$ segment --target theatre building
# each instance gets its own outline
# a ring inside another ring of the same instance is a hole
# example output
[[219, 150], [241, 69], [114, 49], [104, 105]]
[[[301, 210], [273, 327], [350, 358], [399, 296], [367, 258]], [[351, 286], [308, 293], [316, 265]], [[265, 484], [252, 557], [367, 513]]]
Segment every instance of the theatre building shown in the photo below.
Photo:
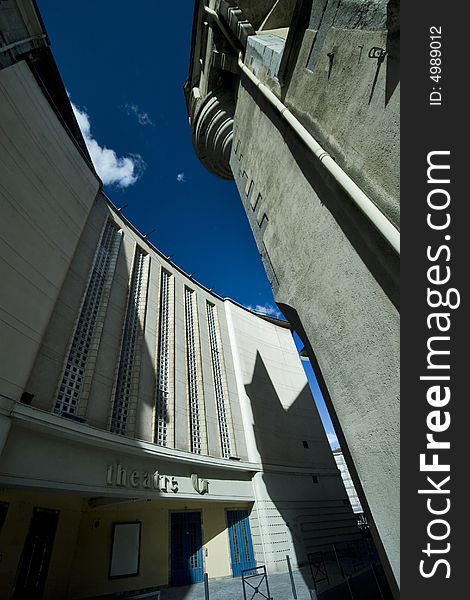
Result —
[[4, 43], [0, 55], [0, 535], [0, 598], [85, 598], [123, 591], [152, 589], [201, 581], [205, 571], [210, 578], [238, 576], [244, 568], [263, 563], [270, 572], [286, 570], [286, 553], [295, 566], [306, 561], [306, 553], [337, 541], [356, 538], [357, 530], [347, 496], [324, 432], [287, 322], [256, 314], [233, 301], [215, 295], [168, 260], [131, 225], [102, 192], [52, 56], [34, 2], [1, 2], [0, 19]]

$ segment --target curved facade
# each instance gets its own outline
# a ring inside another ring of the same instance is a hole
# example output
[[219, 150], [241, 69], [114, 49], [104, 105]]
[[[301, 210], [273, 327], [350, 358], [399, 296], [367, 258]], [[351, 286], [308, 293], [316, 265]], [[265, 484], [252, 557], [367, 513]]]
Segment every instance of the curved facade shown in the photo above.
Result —
[[[250, 532], [251, 563], [267, 564], [271, 571], [286, 570], [285, 555], [290, 554], [294, 565], [305, 560], [306, 551], [340, 540], [355, 539], [357, 532], [344, 491], [306, 381], [288, 324], [263, 319], [228, 299], [216, 297], [166, 260], [131, 227], [103, 196], [98, 196], [87, 220], [25, 386], [29, 404], [2, 400], [3, 419], [10, 427], [0, 459], [2, 500], [9, 505], [4, 535], [11, 535], [13, 526], [27, 536], [27, 520], [19, 527], [19, 514], [39, 506], [60, 515], [61, 535], [75, 539], [73, 575], [57, 565], [59, 555], [51, 556], [49, 598], [62, 591], [67, 576], [72, 576], [66, 592], [73, 598], [114, 591], [199, 581], [203, 568], [212, 578], [236, 574], [237, 564], [230, 543], [230, 517], [235, 510], [246, 517]], [[170, 555], [155, 568], [142, 568], [138, 581], [108, 579], [111, 531], [116, 523], [140, 522], [143, 536], [156, 536], [139, 547], [142, 561], [154, 559], [170, 545]], [[201, 533], [198, 573], [176, 573], [171, 556], [173, 537], [175, 511], [199, 517]], [[312, 536], [310, 528], [321, 517], [323, 527]]]
[[69, 103], [63, 85], [57, 78], [49, 91], [60, 96], [53, 104], [43, 92], [47, 73], [43, 67], [39, 86], [34, 67], [49, 51], [45, 45], [34, 50], [38, 60], [28, 63], [20, 57], [0, 70], [0, 189], [3, 211], [0, 223], [2, 299], [0, 305], [0, 544], [3, 549], [0, 565], [0, 597], [82, 598], [127, 591], [148, 590], [200, 581], [204, 572], [211, 578], [238, 576], [243, 568], [263, 563], [270, 572], [286, 571], [286, 553], [295, 566], [306, 561], [306, 553], [358, 535], [351, 509], [318, 415], [287, 323], [252, 313], [232, 300], [219, 298], [171, 263], [134, 228], [100, 191], [100, 183], [80, 142], [66, 126], [59, 106]]

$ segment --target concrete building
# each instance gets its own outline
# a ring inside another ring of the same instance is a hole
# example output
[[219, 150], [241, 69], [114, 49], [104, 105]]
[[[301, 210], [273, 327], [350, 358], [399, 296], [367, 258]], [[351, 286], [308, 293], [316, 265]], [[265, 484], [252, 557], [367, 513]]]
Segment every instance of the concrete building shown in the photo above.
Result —
[[235, 181], [278, 305], [302, 339], [318, 377], [350, 471], [396, 594], [399, 580], [399, 314], [398, 310], [399, 240], [399, 0], [353, 0], [344, 4], [331, 0], [196, 0], [195, 5], [189, 73], [184, 88], [195, 150], [202, 163], [217, 176]]
[[79, 598], [200, 581], [204, 571], [212, 578], [240, 575], [241, 569], [261, 562], [272, 572], [286, 570], [286, 553], [295, 566], [306, 561], [306, 553], [358, 536], [356, 524], [308, 386], [288, 323], [257, 315], [229, 299], [219, 298], [168, 260], [124, 218], [103, 193], [48, 46], [47, 37], [33, 1], [0, 2], [0, 22], [3, 44], [0, 48], [0, 282], [0, 598]]

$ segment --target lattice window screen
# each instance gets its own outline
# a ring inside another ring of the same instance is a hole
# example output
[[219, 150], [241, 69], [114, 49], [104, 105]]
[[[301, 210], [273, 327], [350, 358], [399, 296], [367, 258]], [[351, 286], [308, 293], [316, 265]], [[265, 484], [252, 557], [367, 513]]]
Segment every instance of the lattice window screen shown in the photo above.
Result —
[[131, 278], [126, 317], [122, 340], [121, 352], [117, 377], [110, 427], [112, 432], [127, 435], [130, 422], [135, 420], [135, 404], [137, 399], [135, 394], [134, 369], [137, 362], [140, 366], [140, 356], [136, 356], [140, 349], [140, 344], [137, 348], [137, 340], [142, 337], [142, 327], [145, 315], [148, 262], [148, 256], [138, 247], [135, 253]]
[[169, 440], [168, 429], [170, 413], [169, 409], [170, 397], [170, 382], [172, 353], [171, 350], [171, 335], [170, 326], [173, 308], [171, 304], [172, 294], [172, 275], [163, 269], [161, 274], [159, 339], [157, 370], [156, 393], [156, 411], [155, 434], [154, 441], [159, 445], [168, 446]]
[[103, 317], [106, 310], [109, 292], [113, 278], [122, 235], [111, 221], [108, 221], [103, 230], [95, 255], [87, 288], [73, 336], [61, 383], [58, 392], [54, 412], [58, 413], [77, 414], [81, 394], [84, 382], [84, 375], [91, 348], [93, 342], [99, 342], [102, 327], [97, 328], [100, 312]]
[[201, 455], [202, 447], [199, 391], [200, 378], [196, 344], [197, 318], [196, 301], [194, 291], [185, 287], [185, 315], [186, 337], [187, 367], [189, 404], [190, 434], [191, 451]]
[[220, 351], [221, 346], [218, 333], [216, 309], [215, 305], [207, 302], [207, 313], [209, 336], [211, 352], [213, 376], [220, 435], [223, 458], [229, 458], [232, 453], [230, 433], [228, 398], [226, 398], [225, 390], [223, 369]]

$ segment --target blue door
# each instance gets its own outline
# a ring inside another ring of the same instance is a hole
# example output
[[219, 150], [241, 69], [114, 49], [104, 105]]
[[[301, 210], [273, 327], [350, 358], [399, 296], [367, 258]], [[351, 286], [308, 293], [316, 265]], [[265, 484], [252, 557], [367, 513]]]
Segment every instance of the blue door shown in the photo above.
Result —
[[186, 585], [203, 581], [202, 537], [201, 532], [201, 520], [200, 513], [196, 512], [171, 513], [171, 584], [176, 586], [181, 585]]
[[253, 550], [248, 513], [246, 510], [231, 510], [227, 512], [227, 519], [229, 535], [233, 577], [241, 576], [242, 570], [252, 568], [256, 566]]

